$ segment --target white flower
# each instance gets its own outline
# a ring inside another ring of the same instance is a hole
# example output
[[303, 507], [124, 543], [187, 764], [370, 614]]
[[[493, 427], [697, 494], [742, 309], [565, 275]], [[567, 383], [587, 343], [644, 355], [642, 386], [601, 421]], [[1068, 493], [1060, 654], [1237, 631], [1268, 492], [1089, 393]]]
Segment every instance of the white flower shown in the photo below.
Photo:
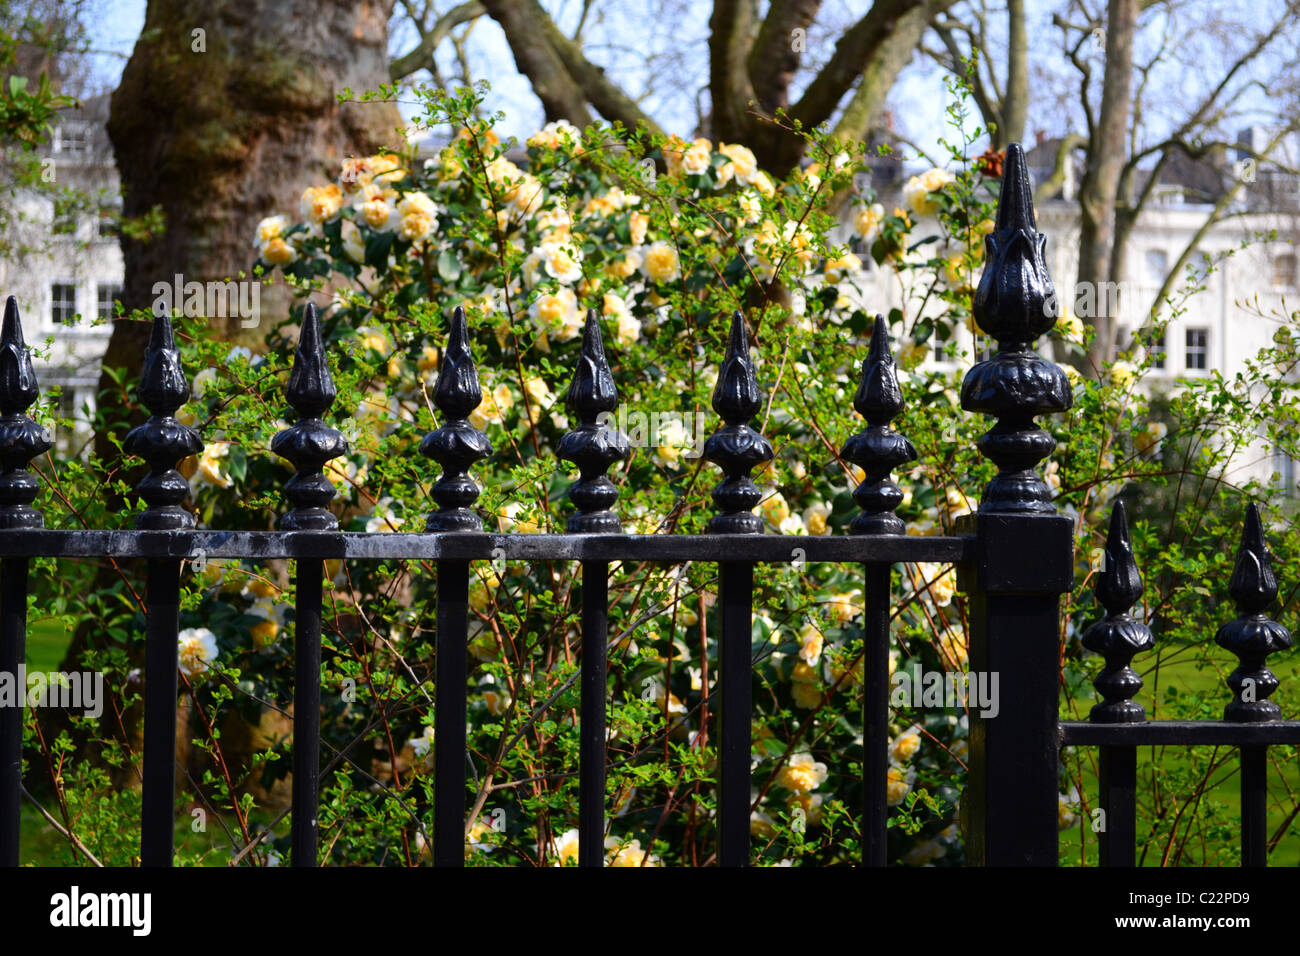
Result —
[[180, 670], [188, 677], [193, 677], [208, 669], [209, 664], [217, 657], [218, 651], [215, 635], [206, 627], [182, 629], [178, 635], [178, 661]]

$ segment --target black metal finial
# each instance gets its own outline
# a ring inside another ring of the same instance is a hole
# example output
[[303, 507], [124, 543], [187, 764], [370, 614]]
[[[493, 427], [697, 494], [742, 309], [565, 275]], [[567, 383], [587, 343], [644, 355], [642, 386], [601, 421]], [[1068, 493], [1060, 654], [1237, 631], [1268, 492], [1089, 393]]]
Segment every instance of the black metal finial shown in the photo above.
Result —
[[17, 300], [9, 295], [6, 302], [0, 334], [0, 528], [43, 528], [43, 515], [31, 505], [40, 489], [37, 480], [26, 468], [30, 461], [53, 446], [46, 433], [25, 411], [36, 401], [39, 391], [29, 351], [24, 342]]
[[998, 423], [978, 441], [979, 451], [999, 466], [999, 473], [987, 486], [979, 506], [980, 513], [1054, 512], [1051, 490], [1034, 469], [1056, 445], [1049, 433], [1034, 424], [1035, 415], [1064, 411], [1072, 406], [1072, 392], [1063, 369], [1032, 352], [1032, 342], [1053, 328], [1060, 309], [1045, 262], [1045, 236], [1036, 230], [1028, 172], [1022, 147], [1014, 142], [1007, 149], [995, 231], [986, 237], [986, 265], [973, 300], [973, 314], [980, 327], [997, 340], [1000, 352], [971, 369], [962, 384], [962, 409], [996, 416]]
[[751, 512], [763, 496], [748, 474], [754, 467], [775, 457], [770, 442], [748, 424], [761, 408], [761, 396], [749, 351], [748, 336], [743, 315], [737, 311], [733, 314], [726, 356], [722, 364], [712, 398], [712, 406], [725, 423], [704, 443], [703, 458], [720, 466], [725, 476], [711, 494], [719, 512], [709, 522], [707, 530], [711, 533], [761, 533], [764, 520]]
[[1289, 630], [1263, 613], [1277, 598], [1278, 590], [1257, 504], [1251, 503], [1248, 508], [1234, 572], [1228, 590], [1240, 615], [1219, 628], [1214, 641], [1238, 657], [1241, 663], [1225, 681], [1234, 693], [1234, 700], [1225, 707], [1225, 720], [1256, 723], [1280, 718], [1280, 707], [1267, 699], [1279, 686], [1278, 679], [1264, 662], [1268, 655], [1291, 647], [1292, 639]]
[[126, 452], [144, 459], [151, 470], [135, 487], [147, 508], [136, 515], [135, 526], [143, 530], [182, 530], [194, 527], [195, 517], [181, 506], [189, 492], [188, 483], [175, 467], [180, 460], [203, 451], [203, 442], [195, 430], [177, 421], [174, 414], [186, 401], [189, 390], [173, 335], [170, 315], [155, 314], [149, 344], [146, 348], [138, 390], [139, 397], [151, 413], [151, 418], [128, 433], [122, 446]]
[[348, 445], [339, 431], [325, 424], [321, 417], [331, 406], [337, 394], [328, 365], [316, 307], [308, 302], [301, 328], [296, 356], [285, 392], [288, 402], [299, 414], [298, 420], [290, 427], [277, 433], [271, 441], [271, 450], [292, 463], [298, 471], [285, 485], [284, 495], [294, 507], [280, 519], [280, 527], [286, 531], [332, 531], [338, 528], [337, 518], [327, 508], [337, 491], [323, 471], [324, 464], [348, 451]]
[[854, 407], [867, 421], [867, 428], [851, 437], [844, 445], [840, 456], [865, 470], [865, 477], [854, 492], [854, 497], [864, 512], [851, 521], [850, 534], [906, 534], [906, 524], [892, 512], [903, 502], [903, 493], [889, 475], [893, 469], [918, 457], [910, 440], [890, 429], [889, 424], [904, 409], [904, 400], [891, 350], [887, 321], [878, 314], [867, 358], [863, 362], [860, 383], [854, 401]]
[[579, 509], [565, 524], [568, 533], [617, 533], [621, 531], [621, 521], [611, 509], [618, 497], [617, 489], [605, 473], [612, 464], [626, 458], [629, 452], [628, 438], [607, 423], [608, 414], [618, 407], [618, 394], [605, 353], [599, 320], [594, 309], [588, 309], [578, 366], [566, 397], [566, 405], [579, 419], [579, 427], [563, 435], [557, 449], [558, 458], [577, 464], [581, 477], [569, 489], [569, 496]]
[[472, 426], [467, 419], [469, 414], [482, 403], [482, 394], [470, 349], [467, 324], [463, 308], [457, 307], [453, 312], [433, 401], [447, 419], [442, 426], [425, 436], [420, 446], [420, 453], [439, 462], [444, 472], [432, 489], [432, 495], [440, 508], [428, 516], [425, 528], [431, 532], [473, 532], [482, 530], [481, 519], [469, 508], [479, 495], [478, 486], [467, 473], [470, 466], [492, 453], [492, 447], [485, 434]]
[[1143, 682], [1130, 663], [1135, 654], [1154, 648], [1154, 638], [1150, 629], [1128, 613], [1143, 592], [1143, 585], [1132, 549], [1125, 508], [1123, 501], [1117, 501], [1111, 514], [1103, 567], [1099, 573], [1095, 587], [1096, 598], [1106, 609], [1106, 616], [1089, 627], [1082, 636], [1083, 647], [1105, 656], [1105, 665], [1093, 684], [1104, 699], [1090, 711], [1090, 720], [1099, 723], [1119, 723], [1141, 721], [1146, 717], [1144, 707], [1132, 699], [1142, 688]]

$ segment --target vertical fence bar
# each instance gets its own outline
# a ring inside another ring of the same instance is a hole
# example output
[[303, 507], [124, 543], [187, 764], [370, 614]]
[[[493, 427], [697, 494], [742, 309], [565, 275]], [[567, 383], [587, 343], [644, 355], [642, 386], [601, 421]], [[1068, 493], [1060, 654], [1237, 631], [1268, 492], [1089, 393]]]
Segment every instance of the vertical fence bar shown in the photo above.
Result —
[[1063, 369], [1033, 352], [1033, 342], [1054, 326], [1060, 308], [1045, 263], [1045, 237], [1037, 231], [1023, 148], [1013, 142], [1007, 149], [995, 229], [986, 239], [986, 265], [971, 306], [978, 326], [999, 342], [997, 355], [973, 367], [962, 382], [962, 409], [994, 416], [998, 421], [978, 442], [979, 451], [998, 466], [998, 473], [984, 490], [977, 513], [958, 519], [959, 531], [976, 536], [975, 563], [959, 566], [959, 587], [969, 595], [972, 676], [983, 672], [1002, 689], [997, 711], [971, 708], [971, 762], [964, 808], [969, 824], [968, 856], [976, 865], [1055, 865], [1057, 861], [1058, 777], [1059, 599], [1073, 584], [1073, 523], [1054, 511], [1052, 491], [1034, 469], [1056, 446], [1051, 434], [1034, 423], [1035, 416], [1071, 408], [1073, 392]]
[[[604, 350], [600, 324], [595, 310], [588, 310], [577, 368], [566, 397], [566, 405], [579, 421], [578, 427], [563, 436], [557, 448], [557, 457], [578, 465], [580, 477], [569, 489], [569, 496], [579, 510], [566, 522], [566, 533], [620, 533], [622, 523], [612, 509], [619, 491], [605, 473], [613, 463], [626, 458], [631, 448], [626, 437], [606, 423], [607, 414], [618, 407], [618, 394]], [[608, 608], [608, 561], [582, 561], [582, 613], [579, 820], [579, 867], [600, 867], [604, 865]]]
[[1099, 833], [1101, 865], [1105, 867], [1130, 867], [1134, 865], [1136, 850], [1136, 747], [1119, 745], [1099, 747], [1099, 771], [1100, 805], [1104, 814], [1104, 826]]
[[[23, 709], [15, 699], [13, 705], [0, 708], [0, 826], [0, 866], [15, 867], [19, 865], [22, 761]], [[16, 677], [23, 672], [25, 655], [28, 559], [24, 558], [4, 558], [0, 566], [0, 674], [14, 675], [16, 692], [21, 693], [25, 685]]]
[[[444, 559], [437, 562], [434, 764], [435, 779], [433, 845], [434, 866], [463, 867], [465, 851], [465, 782], [466, 774], [468, 598], [469, 561]], [[467, 417], [483, 400], [469, 345], [469, 333], [463, 308], [454, 309], [433, 400], [447, 421], [424, 438], [419, 451], [442, 465], [444, 471], [430, 492], [440, 508], [428, 516], [425, 529], [430, 532], [462, 533], [482, 531], [481, 521], [470, 507], [479, 495], [478, 486], [466, 471], [475, 462], [491, 455], [492, 449], [485, 435], [470, 424]]]
[[[903, 500], [903, 492], [891, 479], [891, 470], [918, 457], [911, 442], [888, 426], [903, 410], [904, 400], [890, 348], [888, 322], [877, 314], [868, 356], [864, 361], [853, 407], [867, 420], [867, 428], [848, 439], [840, 456], [862, 468], [865, 476], [853, 493], [863, 512], [850, 523], [849, 533], [856, 535], [906, 535], [906, 524], [893, 513]], [[885, 866], [887, 858], [889, 707], [889, 640], [891, 565], [877, 562], [865, 564], [864, 681], [863, 716], [864, 737], [862, 843], [862, 865]]]
[[1246, 867], [1267, 867], [1268, 842], [1267, 821], [1267, 778], [1266, 745], [1240, 746], [1241, 775], [1242, 837], [1242, 865]]
[[[16, 297], [7, 297], [0, 332], [0, 412], [6, 421], [0, 442], [0, 529], [43, 528], [43, 517], [32, 505], [40, 488], [35, 478], [26, 468], [27, 463], [53, 446], [46, 431], [25, 413], [40, 394], [30, 356], [24, 340]], [[19, 862], [22, 765], [23, 708], [19, 699], [12, 706], [0, 707], [0, 866], [17, 866]], [[25, 694], [26, 684], [20, 675], [25, 662], [28, 559], [13, 557], [0, 560], [0, 674], [8, 674], [18, 695]]]
[[[146, 628], [142, 794], [141, 865], [165, 868], [173, 863], [178, 670], [179, 594], [180, 560], [152, 559], [148, 561]], [[148, 507], [134, 518], [137, 529], [165, 531], [185, 530], [194, 527], [194, 517], [181, 506], [189, 491], [187, 482], [174, 467], [176, 462], [203, 449], [199, 434], [173, 417], [190, 394], [175, 345], [169, 315], [156, 316], [144, 358], [138, 391], [141, 400], [152, 413], [149, 419], [129, 432], [122, 443], [126, 453], [143, 458], [151, 468], [136, 488]]]
[[435, 777], [433, 853], [434, 866], [459, 867], [464, 865], [465, 847], [467, 694], [466, 683], [467, 665], [468, 561], [439, 560], [437, 564], [438, 586], [436, 613], [436, 640], [434, 770]]
[[[323, 470], [326, 463], [349, 450], [341, 433], [325, 424], [321, 416], [332, 406], [337, 394], [330, 371], [316, 307], [309, 303], [305, 307], [294, 364], [285, 391], [287, 402], [299, 414], [294, 424], [274, 435], [270, 450], [293, 463], [296, 470], [283, 490], [293, 508], [280, 519], [279, 526], [285, 532], [332, 532], [338, 530], [337, 518], [326, 508], [337, 492]], [[316, 557], [299, 557], [296, 570], [295, 667], [291, 846], [293, 867], [315, 867], [317, 863], [320, 720], [321, 626], [323, 562]]]
[[865, 566], [864, 682], [863, 721], [864, 732], [862, 848], [862, 865], [872, 867], [885, 867], [887, 855], [889, 708], [889, 635], [891, 564], [872, 563]]
[[[1080, 639], [1084, 647], [1105, 657], [1105, 665], [1093, 684], [1103, 699], [1091, 709], [1089, 720], [1095, 723], [1122, 723], [1143, 722], [1146, 710], [1133, 699], [1144, 683], [1130, 664], [1135, 654], [1152, 649], [1155, 644], [1151, 629], [1128, 613], [1145, 590], [1132, 549], [1124, 502], [1117, 501], [1111, 514], [1102, 567], [1097, 572], [1094, 589], [1097, 600], [1107, 610], [1103, 619], [1090, 626]], [[1132, 746], [1101, 746], [1099, 756], [1100, 805], [1103, 812], [1102, 826], [1099, 832], [1100, 861], [1103, 866], [1133, 866], [1136, 852], [1136, 748]]]
[[[1239, 615], [1219, 628], [1214, 641], [1237, 656], [1240, 664], [1225, 681], [1235, 696], [1225, 707], [1224, 720], [1239, 722], [1266, 722], [1280, 719], [1280, 707], [1269, 699], [1280, 683], [1266, 663], [1267, 656], [1292, 646], [1290, 631], [1264, 613], [1278, 597], [1278, 586], [1258, 507], [1253, 501], [1248, 507], [1229, 591]], [[1268, 843], [1267, 824], [1267, 766], [1265, 745], [1241, 746], [1242, 866], [1258, 867], [1267, 866]]]
[[752, 682], [752, 604], [753, 564], [746, 562], [725, 562], [720, 565], [720, 673], [718, 691], [720, 696], [719, 833], [718, 858], [720, 865], [726, 867], [747, 867], [749, 860]]
[[600, 867], [604, 865], [605, 794], [606, 776], [606, 731], [608, 563], [603, 561], [582, 561], [582, 641], [581, 674], [579, 824], [579, 867]]
[[[752, 662], [752, 612], [753, 562], [739, 561], [719, 562], [720, 666], [720, 753], [718, 813], [719, 838], [718, 862], [728, 867], [749, 865]], [[725, 423], [704, 443], [703, 458], [720, 466], [725, 476], [711, 493], [718, 511], [706, 527], [711, 534], [754, 534], [763, 532], [763, 520], [751, 512], [763, 496], [748, 474], [754, 467], [773, 458], [774, 454], [769, 442], [748, 424], [761, 408], [761, 396], [751, 358], [744, 316], [738, 311], [732, 315], [727, 350], [712, 398], [712, 406]], [[737, 542], [737, 555], [744, 556], [743, 542]]]
[[141, 865], [148, 867], [167, 867], [172, 865], [174, 849], [175, 768], [177, 718], [179, 599], [179, 560], [157, 559], [148, 562], [142, 789]]
[[295, 675], [293, 729], [293, 776], [291, 843], [291, 860], [294, 867], [311, 867], [317, 864], [318, 807], [320, 734], [321, 619], [323, 563], [320, 559], [301, 559], [297, 560], [295, 631]]

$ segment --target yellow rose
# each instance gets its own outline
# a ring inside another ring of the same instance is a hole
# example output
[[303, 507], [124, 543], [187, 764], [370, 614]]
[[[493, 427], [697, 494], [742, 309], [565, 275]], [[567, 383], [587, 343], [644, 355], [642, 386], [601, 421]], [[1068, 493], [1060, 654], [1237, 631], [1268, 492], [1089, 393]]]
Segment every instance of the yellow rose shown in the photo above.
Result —
[[649, 215], [645, 213], [637, 212], [631, 214], [629, 225], [632, 245], [640, 245], [644, 243], [649, 225]]
[[826, 764], [814, 761], [812, 755], [807, 753], [793, 754], [778, 776], [778, 784], [796, 793], [806, 793], [817, 788], [828, 776]]
[[655, 243], [648, 248], [645, 253], [643, 268], [648, 278], [655, 282], [663, 282], [674, 281], [680, 277], [680, 262], [677, 251], [672, 245], [662, 241]]
[[291, 263], [297, 259], [297, 253], [293, 246], [280, 237], [275, 237], [264, 246], [261, 256], [265, 261], [273, 265], [283, 265]]

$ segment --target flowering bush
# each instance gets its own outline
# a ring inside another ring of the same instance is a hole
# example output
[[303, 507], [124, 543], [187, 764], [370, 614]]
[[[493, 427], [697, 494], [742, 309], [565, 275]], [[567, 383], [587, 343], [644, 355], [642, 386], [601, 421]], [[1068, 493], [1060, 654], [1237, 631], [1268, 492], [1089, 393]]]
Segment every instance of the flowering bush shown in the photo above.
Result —
[[[758, 421], [777, 454], [757, 475], [767, 531], [793, 536], [842, 534], [857, 511], [850, 492], [864, 476], [837, 453], [863, 422], [850, 405], [872, 330], [877, 269], [899, 284], [904, 306], [888, 311], [908, 408], [897, 424], [921, 456], [899, 479], [909, 534], [952, 534], [956, 518], [973, 510], [993, 468], [974, 448], [986, 423], [958, 408], [959, 377], [975, 361], [954, 333], [965, 325], [986, 346], [969, 310], [999, 185], [967, 157], [978, 130], [950, 148], [951, 167], [912, 177], [896, 210], [852, 184], [865, 165], [861, 147], [809, 132], [810, 166], [776, 182], [743, 146], [551, 123], [514, 152], [477, 113], [478, 92], [422, 93], [427, 123], [461, 131], [431, 160], [400, 154], [347, 159], [334, 181], [306, 186], [297, 216], [269, 215], [252, 238], [260, 268], [329, 303], [322, 320], [339, 397], [325, 419], [343, 431], [351, 449], [329, 466], [342, 528], [355, 531], [422, 531], [437, 467], [414, 453], [437, 421], [430, 397], [451, 307], [466, 308], [484, 400], [472, 417], [498, 451], [472, 472], [483, 489], [476, 508], [502, 531], [562, 531], [573, 474], [554, 455], [558, 440], [573, 424], [559, 400], [573, 374], [585, 310], [599, 314], [627, 422], [649, 422], [631, 456], [613, 475], [626, 531], [644, 533], [700, 532], [713, 510], [707, 493], [717, 474], [695, 451], [718, 423], [709, 407], [731, 312], [747, 315], [764, 403]], [[437, 569], [429, 562], [329, 562], [326, 606], [321, 844], [327, 861], [416, 864], [428, 856], [432, 797], [432, 632]], [[471, 588], [469, 862], [477, 866], [576, 862], [577, 664], [582, 648], [572, 563], [475, 563]], [[769, 864], [854, 864], [859, 858], [863, 590], [854, 566], [761, 564], [755, 571], [754, 859]], [[614, 866], [706, 863], [714, 852], [716, 640], [706, 624], [718, 588], [715, 567], [612, 566], [607, 860]], [[189, 579], [183, 612], [186, 674], [207, 789], [251, 834], [289, 768], [283, 736], [256, 733], [241, 762], [214, 730], [235, 714], [259, 729], [292, 698], [292, 610], [287, 567], [209, 561]], [[1072, 373], [1074, 410], [1045, 423], [1060, 443], [1045, 472], [1062, 511], [1076, 519], [1080, 575], [1062, 618], [1063, 714], [1085, 713], [1099, 661], [1078, 646], [1083, 625], [1093, 620], [1090, 561], [1110, 502], [1127, 485], [1155, 489], [1174, 471], [1210, 473], [1213, 460], [1173, 462], [1174, 447], [1220, 420], [1225, 382], [1190, 388], [1161, 423], [1136, 388], [1149, 362], [1133, 356], [1097, 378]], [[205, 450], [185, 467], [203, 526], [266, 529], [286, 507], [281, 492], [291, 470], [266, 447], [289, 415], [282, 397], [297, 317], [268, 329], [265, 354], [226, 350], [177, 320], [194, 389], [184, 419], [204, 434]], [[969, 724], [962, 706], [896, 706], [889, 750], [890, 856], [894, 862], [959, 864], [965, 859], [959, 816]], [[1196, 598], [1192, 588], [1226, 568], [1238, 516], [1219, 507], [1236, 492], [1221, 484], [1197, 489], [1198, 512], [1168, 511], [1183, 546], [1171, 550], [1139, 519], [1134, 544], [1152, 587], [1141, 611], [1185, 642], [1227, 611]], [[967, 611], [951, 565], [914, 564], [895, 574], [892, 668], [964, 673], [968, 666]], [[1087, 817], [1088, 754], [1069, 754], [1062, 766], [1062, 824], [1083, 827]], [[1085, 328], [1067, 316], [1051, 337], [1076, 362], [1085, 354]], [[1158, 813], [1152, 840], [1213, 824], [1204, 808], [1172, 823]], [[936, 348], [956, 365], [945, 371], [920, 367]], [[273, 836], [263, 849], [286, 854], [287, 837]], [[1198, 773], [1196, 760], [1169, 773]], [[852, 235], [837, 243], [841, 217]]]

